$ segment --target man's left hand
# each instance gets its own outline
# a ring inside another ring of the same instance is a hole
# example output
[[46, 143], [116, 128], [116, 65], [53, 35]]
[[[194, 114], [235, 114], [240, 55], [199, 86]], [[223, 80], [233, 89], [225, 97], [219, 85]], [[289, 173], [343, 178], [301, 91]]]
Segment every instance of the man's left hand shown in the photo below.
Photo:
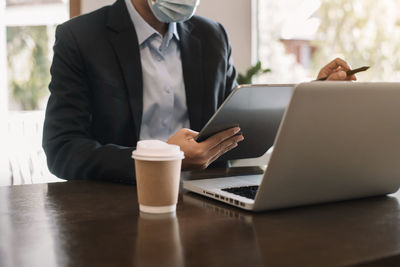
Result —
[[351, 70], [350, 66], [344, 60], [340, 58], [336, 58], [321, 69], [318, 75], [317, 79], [328, 77], [327, 80], [334, 81], [344, 81], [357, 80], [355, 75], [350, 75], [349, 77], [346, 73], [346, 71]]

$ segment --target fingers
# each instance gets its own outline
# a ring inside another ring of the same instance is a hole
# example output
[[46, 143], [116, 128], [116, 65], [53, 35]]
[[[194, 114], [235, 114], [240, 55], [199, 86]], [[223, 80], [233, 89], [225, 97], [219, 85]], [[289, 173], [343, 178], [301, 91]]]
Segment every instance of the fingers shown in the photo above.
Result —
[[179, 145], [182, 149], [185, 145], [184, 141], [185, 142], [192, 140], [198, 135], [198, 132], [188, 129], [184, 128], [177, 132], [168, 139], [167, 143], [172, 144]]
[[189, 137], [194, 138], [200, 133], [193, 130], [185, 128], [183, 129], [182, 130], [184, 131], [185, 135]]
[[[337, 58], [332, 61], [322, 68], [318, 75], [317, 79], [328, 77], [328, 80], [339, 80], [350, 80], [354, 78], [352, 77], [347, 77], [347, 74], [344, 78], [342, 73], [336, 73], [339, 72], [346, 71], [350, 70], [350, 66], [347, 63], [347, 62], [340, 58]], [[329, 76], [334, 75], [331, 77]]]
[[345, 70], [349, 70], [351, 69], [347, 62], [340, 58], [336, 58], [325, 66], [327, 68], [332, 71], [336, 70], [336, 69], [341, 67], [342, 68]]
[[240, 130], [240, 128], [239, 127], [235, 127], [220, 132], [210, 137], [204, 141], [199, 144], [201, 144], [209, 149], [211, 149], [220, 144], [231, 137], [238, 133]]
[[[214, 160], [220, 156], [221, 155], [233, 148], [234, 147], [230, 148], [233, 144], [234, 145], [243, 140], [245, 140], [244, 139], [243, 135], [238, 135], [232, 137], [213, 147], [209, 152], [209, 158], [215, 158]], [[226, 149], [228, 149], [229, 147], [229, 150]]]
[[210, 159], [209, 160], [207, 164], [207, 166], [209, 165], [221, 156], [239, 145], [236, 142], [232, 144], [227, 147], [223, 150], [219, 152], [219, 153], [215, 155]]
[[335, 72], [329, 75], [328, 79], [326, 79], [331, 81], [334, 80], [345, 80], [347, 79], [347, 75], [345, 71], [339, 71]]
[[352, 81], [356, 81], [357, 79], [355, 75], [350, 75], [352, 76], [347, 76], [347, 79], [345, 80]]
[[240, 141], [244, 139], [242, 135], [232, 137], [227, 140], [216, 146], [210, 151], [202, 151], [198, 152], [193, 155], [187, 155], [185, 152], [185, 158], [182, 163], [182, 168], [186, 170], [191, 169], [205, 169], [214, 161], [222, 155], [232, 149], [236, 147]]
[[342, 70], [338, 70], [340, 71], [332, 72], [334, 73], [330, 74], [327, 80], [330, 81], [353, 81], [357, 80], [356, 76], [354, 75], [352, 75], [348, 76], [346, 72]]
[[237, 146], [237, 143], [243, 140], [243, 135], [239, 134], [240, 129], [238, 126], [221, 132], [214, 135], [202, 142], [198, 143], [194, 139], [198, 134], [197, 132], [187, 129], [183, 129], [179, 131], [169, 139], [168, 143], [180, 145], [185, 154], [185, 158], [182, 163], [182, 169], [204, 169], [212, 162], [218, 158], [218, 157]]

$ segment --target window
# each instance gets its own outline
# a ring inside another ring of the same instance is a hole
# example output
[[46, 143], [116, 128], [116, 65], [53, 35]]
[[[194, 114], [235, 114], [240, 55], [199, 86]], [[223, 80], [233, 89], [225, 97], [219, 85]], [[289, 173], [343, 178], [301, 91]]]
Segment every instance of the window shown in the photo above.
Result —
[[48, 86], [50, 79], [49, 69], [52, 57], [52, 47], [54, 43], [55, 28], [57, 24], [66, 21], [69, 17], [69, 2], [65, 0], [0, 0], [0, 55], [2, 55], [0, 68], [1, 72], [0, 87], [1, 100], [0, 105], [1, 116], [5, 118], [2, 122], [2, 127], [5, 131], [2, 146], [9, 149], [3, 149], [0, 153], [0, 164], [6, 166], [7, 174], [2, 173], [0, 184], [18, 184], [49, 181], [55, 178], [47, 171], [44, 153], [41, 147], [41, 140], [44, 111], [48, 96]]
[[367, 65], [372, 67], [368, 71], [357, 75], [360, 81], [398, 81], [400, 77], [400, 14], [399, 8], [400, 0], [383, 0], [379, 1], [365, 0], [283, 0], [279, 1], [265, 0], [258, 0], [259, 36], [259, 57], [265, 67], [271, 68], [271, 72], [260, 78], [261, 82], [295, 82], [311, 80], [315, 78], [319, 69], [334, 58], [338, 56], [344, 58], [354, 67]]
[[52, 46], [54, 42], [55, 25], [68, 19], [68, 7], [66, 3], [61, 0], [7, 0], [5, 13], [6, 17], [7, 53], [8, 77], [8, 106], [10, 110], [40, 110], [44, 108], [46, 97], [48, 91], [47, 87], [50, 79], [49, 70], [50, 63], [52, 56]]

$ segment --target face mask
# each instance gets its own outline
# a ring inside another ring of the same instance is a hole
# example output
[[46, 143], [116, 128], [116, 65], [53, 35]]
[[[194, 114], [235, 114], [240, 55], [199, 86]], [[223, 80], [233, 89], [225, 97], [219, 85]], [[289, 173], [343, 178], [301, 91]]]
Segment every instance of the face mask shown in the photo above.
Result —
[[155, 16], [159, 21], [167, 23], [176, 22], [182, 22], [190, 19], [193, 15], [200, 1], [201, 0], [148, 0], [148, 3], [152, 11]]

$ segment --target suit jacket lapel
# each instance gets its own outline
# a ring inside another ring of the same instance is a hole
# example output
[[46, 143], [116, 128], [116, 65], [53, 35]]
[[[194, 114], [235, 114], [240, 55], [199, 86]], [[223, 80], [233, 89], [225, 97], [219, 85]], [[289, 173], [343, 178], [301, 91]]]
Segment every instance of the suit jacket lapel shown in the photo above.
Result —
[[180, 45], [183, 73], [186, 92], [187, 104], [190, 123], [192, 129], [197, 131], [201, 130], [202, 126], [204, 125], [202, 113], [203, 108], [204, 86], [202, 59], [202, 49], [201, 40], [192, 34], [193, 25], [189, 22], [184, 22], [182, 23], [178, 23], [178, 31], [180, 38]]
[[110, 30], [108, 36], [120, 63], [128, 95], [128, 100], [131, 108], [131, 112], [133, 117], [137, 140], [139, 139], [143, 105], [143, 84], [141, 62], [137, 35], [124, 2], [123, 0], [119, 0], [111, 7], [107, 25]]

